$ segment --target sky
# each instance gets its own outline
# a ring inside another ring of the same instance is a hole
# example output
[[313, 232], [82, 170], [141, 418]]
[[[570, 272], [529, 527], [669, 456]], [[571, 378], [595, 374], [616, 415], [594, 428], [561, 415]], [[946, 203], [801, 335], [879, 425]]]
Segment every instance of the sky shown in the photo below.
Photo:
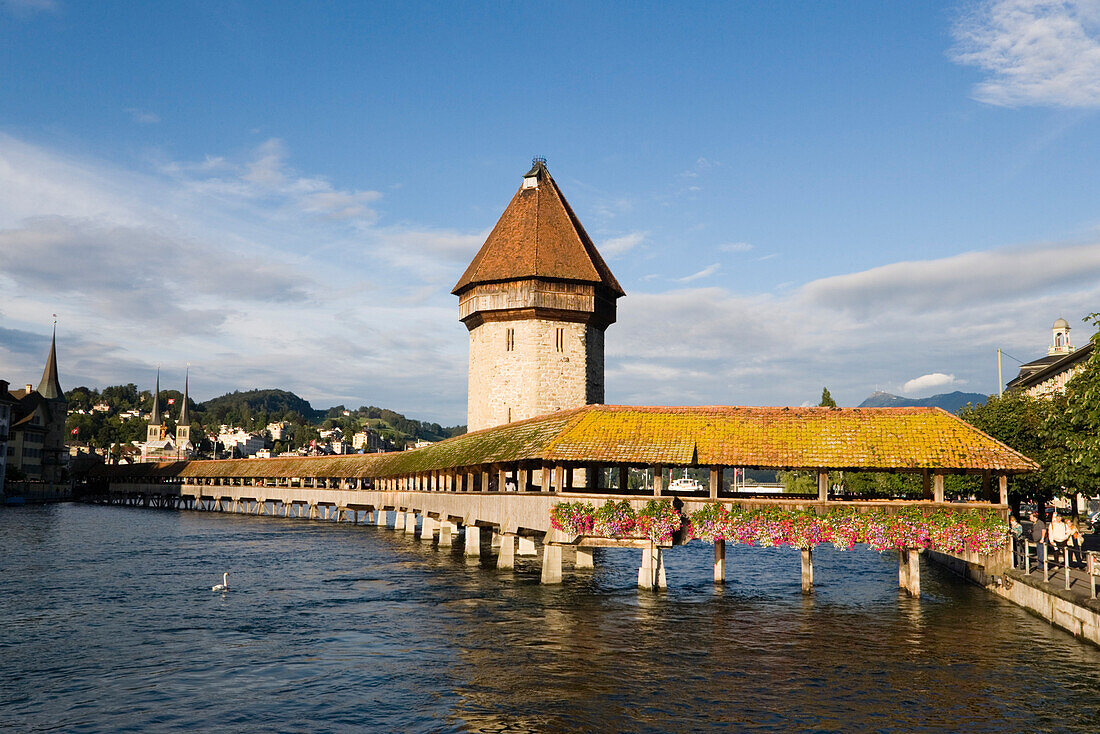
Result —
[[1100, 306], [1100, 0], [921, 3], [841, 2], [639, 3], [79, 2], [72, 0], [0, 0], [0, 379], [38, 384], [55, 315], [62, 387], [137, 384], [181, 388], [187, 364], [194, 399], [254, 388], [291, 389], [317, 407], [375, 405], [445, 424], [465, 423], [467, 339], [451, 290], [514, 193], [533, 156], [546, 156], [550, 171], [625, 290], [606, 340], [606, 401], [615, 404], [815, 405], [826, 385], [840, 405], [856, 405], [876, 389], [914, 397], [949, 391], [997, 392], [996, 349], [1005, 350], [1004, 379], [1047, 351], [1055, 318], [1067, 318], [1078, 346], [1095, 330], [1084, 318]]

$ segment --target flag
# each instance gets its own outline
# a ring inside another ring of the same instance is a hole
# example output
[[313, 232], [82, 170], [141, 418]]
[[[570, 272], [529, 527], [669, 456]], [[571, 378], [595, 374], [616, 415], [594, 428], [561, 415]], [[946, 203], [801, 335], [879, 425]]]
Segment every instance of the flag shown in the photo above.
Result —
[[73, 428], [71, 431], [71, 435], [78, 435], [79, 431], [79, 430], [78, 426], [77, 428]]
[[173, 405], [175, 401], [175, 399], [173, 398], [169, 398], [167, 401], [168, 405]]

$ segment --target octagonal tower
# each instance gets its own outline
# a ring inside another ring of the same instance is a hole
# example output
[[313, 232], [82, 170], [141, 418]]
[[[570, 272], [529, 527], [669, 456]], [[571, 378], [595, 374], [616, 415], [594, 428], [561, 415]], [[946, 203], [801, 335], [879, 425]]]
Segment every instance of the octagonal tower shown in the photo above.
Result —
[[535, 159], [521, 186], [452, 292], [459, 297], [460, 318], [469, 330], [468, 430], [472, 431], [556, 411], [604, 401], [604, 330], [616, 320], [616, 300], [625, 294], [547, 170], [544, 159]]

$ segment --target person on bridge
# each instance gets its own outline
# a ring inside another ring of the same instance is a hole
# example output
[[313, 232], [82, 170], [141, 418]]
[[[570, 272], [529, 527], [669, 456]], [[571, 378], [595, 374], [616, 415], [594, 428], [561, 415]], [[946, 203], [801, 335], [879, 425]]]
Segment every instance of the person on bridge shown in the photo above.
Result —
[[1030, 516], [1032, 523], [1032, 530], [1031, 528], [1032, 540], [1036, 543], [1037, 553], [1037, 562], [1040, 566], [1044, 563], [1046, 557], [1047, 527], [1045, 522], [1039, 517], [1038, 513], [1034, 512]]
[[1071, 563], [1083, 568], [1084, 566], [1083, 547], [1084, 539], [1079, 527], [1078, 522], [1071, 518], [1067, 518], [1066, 523], [1068, 532], [1067, 545], [1069, 549], [1069, 558]]

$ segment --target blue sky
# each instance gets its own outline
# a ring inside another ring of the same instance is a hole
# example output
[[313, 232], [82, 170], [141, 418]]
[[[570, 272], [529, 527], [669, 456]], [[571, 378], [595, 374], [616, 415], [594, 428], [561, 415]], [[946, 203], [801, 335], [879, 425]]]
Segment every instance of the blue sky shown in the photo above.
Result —
[[607, 401], [627, 403], [802, 404], [828, 386], [842, 404], [856, 404], [876, 388], [913, 395], [956, 389], [987, 393], [996, 390], [995, 347], [1027, 360], [1044, 353], [1053, 319], [1067, 317], [1080, 344], [1091, 331], [1080, 318], [1100, 308], [1100, 123], [1100, 2], [872, 3], [132, 3], [0, 0], [0, 375], [18, 385], [41, 372], [52, 313], [58, 313], [62, 385], [149, 384], [159, 362], [170, 385], [191, 362], [193, 392], [200, 400], [233, 389], [285, 386], [320, 406], [376, 404], [446, 423], [464, 422], [466, 339], [450, 289], [506, 205], [533, 155], [547, 156], [551, 171], [628, 293], [607, 338]]

